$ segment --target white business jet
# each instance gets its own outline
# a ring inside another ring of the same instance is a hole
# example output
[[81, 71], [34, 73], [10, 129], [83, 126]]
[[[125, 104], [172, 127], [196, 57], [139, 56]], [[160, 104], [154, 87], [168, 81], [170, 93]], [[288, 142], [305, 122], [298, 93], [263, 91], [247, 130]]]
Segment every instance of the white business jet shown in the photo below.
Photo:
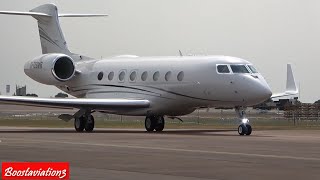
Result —
[[24, 67], [25, 74], [34, 80], [42, 84], [53, 85], [65, 92], [77, 98], [71, 99], [16, 97], [0, 96], [1, 103], [46, 107], [72, 107], [80, 110], [71, 115], [63, 114], [58, 117], [66, 121], [74, 119], [74, 126], [77, 132], [85, 131], [89, 132], [93, 131], [95, 123], [92, 113], [97, 112], [136, 116], [145, 116], [145, 127], [147, 131], [163, 131], [165, 124], [164, 117], [173, 118], [191, 113], [199, 108], [214, 107], [235, 108], [242, 122], [238, 128], [238, 134], [243, 135], [251, 135], [252, 129], [245, 115], [245, 108], [263, 102], [271, 97], [280, 97], [288, 95], [293, 95], [298, 93], [289, 64], [288, 69], [287, 92], [273, 96], [271, 91], [266, 81], [250, 62], [239, 58], [226, 56], [199, 56], [155, 57], [141, 57], [130, 55], [126, 55], [102, 59], [95, 59], [70, 52], [59, 24], [59, 17], [88, 17], [107, 16], [103, 14], [58, 14], [57, 7], [53, 4], [45, 4], [33, 9], [29, 12], [1, 11], [0, 14], [19, 15], [29, 15], [37, 20], [43, 54], [26, 63]]

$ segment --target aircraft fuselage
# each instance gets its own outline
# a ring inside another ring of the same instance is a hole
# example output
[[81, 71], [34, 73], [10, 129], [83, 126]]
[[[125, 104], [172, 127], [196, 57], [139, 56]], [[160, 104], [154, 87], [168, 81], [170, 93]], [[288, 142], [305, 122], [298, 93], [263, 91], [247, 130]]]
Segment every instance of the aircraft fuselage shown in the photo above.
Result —
[[[245, 60], [238, 58], [226, 56], [210, 56], [162, 57], [127, 57], [123, 56], [108, 59], [83, 61], [76, 62], [76, 69], [81, 72], [70, 80], [57, 86], [60, 89], [76, 97], [95, 98], [115, 98], [138, 99], [147, 99], [152, 103], [149, 108], [131, 111], [123, 110], [102, 110], [105, 112], [118, 114], [137, 115], [157, 114], [175, 116], [188, 114], [201, 107], [224, 107], [251, 106], [262, 102], [271, 97], [271, 90], [261, 74], [252, 71], [248, 66], [253, 64]], [[231, 65], [244, 65], [248, 72], [237, 73], [232, 71]], [[217, 67], [219, 65], [227, 65], [230, 73], [219, 73]]]

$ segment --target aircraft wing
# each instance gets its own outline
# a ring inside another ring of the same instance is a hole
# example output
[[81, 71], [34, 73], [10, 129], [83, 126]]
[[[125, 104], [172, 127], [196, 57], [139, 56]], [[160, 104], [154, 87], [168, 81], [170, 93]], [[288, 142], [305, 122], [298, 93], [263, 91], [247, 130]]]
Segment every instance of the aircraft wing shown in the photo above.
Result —
[[80, 108], [97, 109], [101, 110], [106, 109], [131, 109], [146, 108], [150, 106], [150, 102], [148, 100], [136, 99], [105, 99], [83, 98], [73, 98], [75, 99], [67, 98], [44, 98], [32, 97], [10, 96], [0, 96], [0, 103], [6, 104], [23, 105], [41, 107], [57, 107], [61, 108], [66, 107], [71, 108], [69, 107], [77, 108], [82, 109]]
[[281, 98], [283, 97], [296, 95], [300, 92], [299, 91], [296, 85], [292, 70], [291, 65], [292, 64], [287, 64], [287, 76], [286, 87], [286, 91], [282, 93], [277, 93], [272, 95], [271, 97], [272, 99], [277, 98]]

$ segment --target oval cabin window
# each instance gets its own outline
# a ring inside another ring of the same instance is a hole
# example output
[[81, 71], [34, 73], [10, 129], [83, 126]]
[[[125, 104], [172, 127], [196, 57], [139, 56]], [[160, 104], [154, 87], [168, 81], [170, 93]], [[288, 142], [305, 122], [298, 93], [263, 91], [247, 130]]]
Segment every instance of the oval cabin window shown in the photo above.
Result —
[[124, 81], [125, 76], [125, 72], [123, 70], [119, 75], [119, 81], [122, 81], [120, 82]]
[[153, 78], [154, 81], [158, 81], [160, 75], [159, 71], [158, 71], [154, 73]]
[[97, 77], [99, 81], [102, 80], [103, 76], [103, 72], [99, 72], [98, 76]]
[[142, 81], [146, 81], [148, 75], [147, 71], [146, 71], [142, 73], [141, 78]]
[[165, 76], [165, 80], [168, 81], [169, 81], [172, 73], [170, 72], [172, 71], [170, 71], [166, 73]]
[[109, 81], [113, 80], [114, 74], [114, 72], [110, 72], [108, 75], [108, 79]]
[[136, 79], [136, 75], [137, 75], [136, 71], [132, 71], [134, 72], [131, 72], [129, 79], [130, 77], [130, 81], [135, 81]]
[[182, 81], [184, 77], [184, 72], [182, 71], [180, 71], [177, 76], [177, 80], [180, 81]]

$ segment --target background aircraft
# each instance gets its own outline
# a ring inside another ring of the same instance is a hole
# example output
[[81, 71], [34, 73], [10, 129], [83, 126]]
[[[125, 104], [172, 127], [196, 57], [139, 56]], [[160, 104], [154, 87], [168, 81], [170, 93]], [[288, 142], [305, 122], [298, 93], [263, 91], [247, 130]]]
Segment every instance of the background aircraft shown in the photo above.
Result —
[[75, 99], [61, 99], [14, 97], [0, 96], [0, 102], [35, 106], [56, 107], [73, 107], [80, 110], [72, 115], [61, 114], [60, 118], [64, 120], [70, 120], [74, 118], [74, 124], [76, 131], [81, 132], [85, 130], [89, 132], [93, 130], [95, 122], [92, 113], [97, 112], [139, 116], [145, 116], [145, 127], [147, 131], [163, 131], [165, 123], [164, 116], [173, 118], [177, 116], [188, 114], [199, 108], [206, 107], [234, 107], [242, 122], [238, 128], [238, 134], [243, 135], [250, 135], [252, 131], [251, 125], [245, 115], [245, 108], [262, 102], [272, 97], [296, 94], [297, 90], [290, 65], [288, 65], [287, 92], [273, 96], [271, 90], [263, 77], [250, 62], [239, 58], [227, 56], [188, 56], [166, 57], [141, 57], [130, 55], [117, 56], [106, 59], [95, 59], [70, 52], [59, 24], [59, 17], [86, 17], [107, 16], [103, 14], [59, 14], [56, 6], [52, 4], [45, 4], [33, 9], [29, 12], [1, 11], [0, 14], [23, 15], [28, 15], [37, 19], [42, 50], [43, 54], [26, 63], [24, 67], [25, 73], [31, 78], [38, 82], [49, 85], [53, 85], [65, 92], [78, 98]]

